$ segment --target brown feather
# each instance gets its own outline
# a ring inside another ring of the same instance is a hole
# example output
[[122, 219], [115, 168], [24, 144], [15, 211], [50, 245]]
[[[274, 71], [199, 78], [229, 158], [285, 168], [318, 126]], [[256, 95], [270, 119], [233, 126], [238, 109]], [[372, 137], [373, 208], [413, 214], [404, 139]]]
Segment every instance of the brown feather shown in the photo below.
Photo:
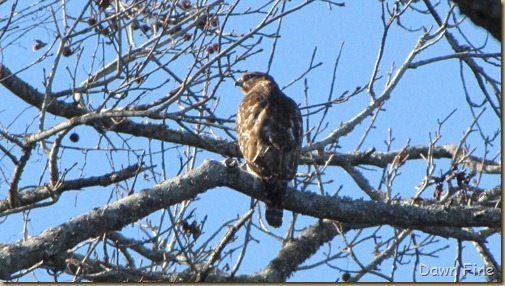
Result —
[[301, 114], [297, 105], [292, 99], [283, 94], [273, 79], [268, 75], [261, 73], [253, 73], [253, 76], [246, 74], [236, 82], [246, 95], [240, 105], [236, 120], [237, 132], [239, 140], [239, 146], [244, 156], [249, 170], [263, 180], [266, 200], [266, 220], [274, 227], [279, 227], [282, 223], [282, 209], [280, 205], [287, 188], [287, 184], [295, 177], [299, 160], [303, 131], [302, 127]]

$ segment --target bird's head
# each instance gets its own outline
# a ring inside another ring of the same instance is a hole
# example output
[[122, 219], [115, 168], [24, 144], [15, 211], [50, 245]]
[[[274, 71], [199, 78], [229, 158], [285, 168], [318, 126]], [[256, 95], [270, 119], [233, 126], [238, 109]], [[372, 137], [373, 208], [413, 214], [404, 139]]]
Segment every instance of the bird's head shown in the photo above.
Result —
[[274, 83], [274, 82], [273, 78], [269, 75], [265, 73], [261, 72], [246, 72], [235, 82], [235, 86], [239, 86], [244, 93], [246, 94], [254, 87], [259, 83], [262, 82]]

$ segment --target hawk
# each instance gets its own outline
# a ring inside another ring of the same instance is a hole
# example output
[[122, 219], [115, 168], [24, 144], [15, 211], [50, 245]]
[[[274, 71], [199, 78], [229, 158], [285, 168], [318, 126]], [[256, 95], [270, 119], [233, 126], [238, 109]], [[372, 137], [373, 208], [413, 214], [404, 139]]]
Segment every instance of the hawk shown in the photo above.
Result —
[[270, 226], [277, 228], [282, 225], [283, 210], [280, 206], [289, 182], [295, 177], [300, 156], [303, 129], [300, 111], [296, 103], [282, 92], [277, 84], [270, 75], [260, 72], [247, 72], [236, 81], [235, 85], [240, 87], [245, 96], [240, 105], [236, 119], [236, 126], [239, 146], [245, 159], [248, 171], [262, 179], [265, 192], [265, 217]]

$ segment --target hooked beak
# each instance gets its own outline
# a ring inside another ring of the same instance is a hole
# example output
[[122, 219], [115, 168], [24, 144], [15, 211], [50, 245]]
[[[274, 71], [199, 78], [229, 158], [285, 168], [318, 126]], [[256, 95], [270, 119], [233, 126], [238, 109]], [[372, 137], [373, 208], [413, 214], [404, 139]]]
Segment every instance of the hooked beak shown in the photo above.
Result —
[[243, 79], [241, 76], [235, 83], [234, 85], [237, 86], [242, 87], [243, 83]]

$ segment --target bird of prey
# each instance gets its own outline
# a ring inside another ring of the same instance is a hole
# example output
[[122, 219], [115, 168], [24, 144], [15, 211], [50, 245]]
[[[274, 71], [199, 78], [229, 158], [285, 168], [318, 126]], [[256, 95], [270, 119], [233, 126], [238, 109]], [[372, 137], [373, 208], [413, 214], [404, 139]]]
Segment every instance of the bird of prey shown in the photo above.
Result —
[[303, 128], [300, 110], [295, 102], [281, 91], [278, 85], [270, 75], [260, 72], [247, 72], [236, 81], [235, 85], [240, 87], [245, 96], [240, 105], [236, 119], [236, 127], [239, 146], [245, 159], [248, 171], [260, 178], [263, 183], [266, 209], [265, 218], [270, 226], [277, 228], [282, 225], [283, 210], [280, 206], [288, 184], [295, 177], [300, 156]]

